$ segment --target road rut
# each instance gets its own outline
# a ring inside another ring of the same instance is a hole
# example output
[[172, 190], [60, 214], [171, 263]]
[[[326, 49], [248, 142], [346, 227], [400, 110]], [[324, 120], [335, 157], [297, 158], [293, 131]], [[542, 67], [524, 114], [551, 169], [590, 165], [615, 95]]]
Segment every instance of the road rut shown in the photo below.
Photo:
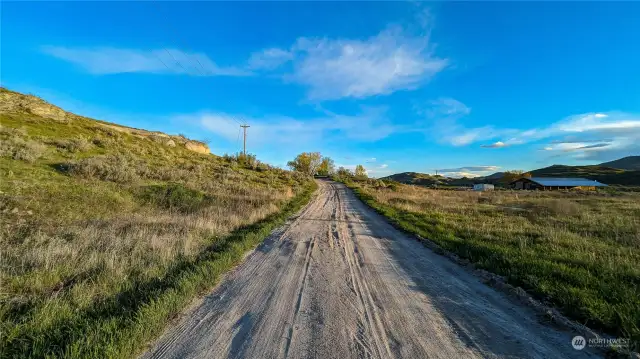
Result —
[[573, 334], [543, 325], [534, 312], [484, 284], [453, 262], [432, 252], [417, 241], [398, 231], [377, 214], [354, 197], [350, 190], [338, 183], [319, 181], [319, 192], [309, 205], [263, 243], [210, 294], [175, 326], [169, 329], [142, 358], [507, 358], [519, 357], [540, 358], [594, 357], [593, 353], [574, 350], [570, 343]]

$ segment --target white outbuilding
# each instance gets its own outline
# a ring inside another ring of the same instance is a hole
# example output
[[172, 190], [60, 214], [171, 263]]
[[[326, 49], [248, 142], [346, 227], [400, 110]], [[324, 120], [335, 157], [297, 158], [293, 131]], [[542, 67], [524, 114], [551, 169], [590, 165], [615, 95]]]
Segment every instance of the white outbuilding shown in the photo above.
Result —
[[494, 190], [494, 185], [492, 184], [474, 184], [473, 190], [476, 191], [490, 191]]

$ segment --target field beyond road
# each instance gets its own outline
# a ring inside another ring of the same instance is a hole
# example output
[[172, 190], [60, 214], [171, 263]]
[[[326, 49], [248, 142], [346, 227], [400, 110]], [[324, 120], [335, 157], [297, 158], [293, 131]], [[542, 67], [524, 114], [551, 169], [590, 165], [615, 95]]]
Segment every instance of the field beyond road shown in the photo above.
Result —
[[505, 277], [510, 284], [522, 287], [540, 300], [558, 308], [569, 317], [592, 328], [624, 338], [640, 339], [640, 192], [568, 192], [510, 191], [478, 192], [428, 189], [417, 186], [396, 184], [385, 186], [375, 182], [353, 182], [354, 188], [361, 199], [394, 222], [398, 227], [426, 238], [482, 268]]
[[542, 324], [534, 312], [484, 284], [457, 264], [435, 253], [391, 226], [384, 219], [362, 203], [342, 184], [320, 180], [318, 195], [301, 213], [262, 244], [210, 294], [157, 342], [143, 358], [473, 358], [501, 357], [564, 358], [596, 358], [589, 348], [578, 352], [571, 345], [572, 334]]

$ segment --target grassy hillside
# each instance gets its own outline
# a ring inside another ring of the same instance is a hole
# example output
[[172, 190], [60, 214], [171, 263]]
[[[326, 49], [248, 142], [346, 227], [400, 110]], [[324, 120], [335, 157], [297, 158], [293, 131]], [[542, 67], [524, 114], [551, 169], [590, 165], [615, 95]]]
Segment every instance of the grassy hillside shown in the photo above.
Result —
[[526, 191], [498, 191], [492, 192], [444, 191], [404, 185], [380, 186], [373, 182], [350, 183], [360, 198], [403, 229], [429, 239], [481, 268], [504, 276], [509, 283], [522, 287], [543, 301], [559, 308], [570, 317], [587, 326], [639, 342], [640, 338], [640, 193], [589, 193]]
[[619, 169], [630, 170], [636, 170], [636, 171], [640, 170], [640, 156], [628, 156], [623, 158], [609, 162], [601, 163], [600, 166]]
[[535, 177], [578, 177], [596, 180], [602, 183], [614, 185], [640, 186], [640, 171], [629, 171], [596, 165], [592, 166], [574, 166], [555, 165], [537, 170], [529, 172]]
[[395, 174], [381, 178], [380, 179], [382, 180], [400, 182], [398, 183], [426, 186], [430, 187], [435, 186], [443, 187], [450, 186], [471, 186], [475, 183], [473, 179], [465, 178], [451, 178], [439, 175], [435, 175], [413, 172], [402, 172], [404, 173]]
[[[534, 170], [529, 172], [535, 177], [577, 177], [595, 180], [610, 185], [635, 186], [640, 186], [640, 170], [626, 170], [599, 165], [589, 166], [574, 166], [555, 165], [548, 167]], [[403, 172], [405, 173], [394, 174], [380, 179], [393, 181], [405, 184], [411, 184], [429, 187], [438, 186], [471, 186], [476, 183], [489, 183], [498, 185], [505, 184], [501, 177], [505, 174], [500, 172], [485, 177], [465, 178], [450, 178], [442, 176], [435, 176], [427, 174], [412, 172]], [[626, 160], [632, 157], [627, 157], [619, 161], [629, 166], [633, 166], [634, 161]]]
[[181, 137], [123, 127], [70, 114], [37, 98], [0, 89], [0, 357], [124, 357], [133, 355], [149, 340], [161, 332], [166, 322], [196, 295], [213, 286], [221, 274], [240, 261], [245, 250], [254, 246], [278, 224], [308, 200], [314, 184], [308, 178], [261, 164], [253, 158], [219, 157], [210, 154], [205, 144]]

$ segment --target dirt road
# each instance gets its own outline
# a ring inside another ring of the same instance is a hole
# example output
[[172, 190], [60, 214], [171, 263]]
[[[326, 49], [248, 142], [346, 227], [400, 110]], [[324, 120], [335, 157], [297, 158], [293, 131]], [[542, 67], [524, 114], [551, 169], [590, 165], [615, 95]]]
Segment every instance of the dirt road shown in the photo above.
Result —
[[143, 358], [473, 358], [477, 357], [586, 358], [594, 354], [573, 349], [570, 342], [573, 335], [541, 324], [533, 311], [514, 302], [504, 295], [485, 285], [456, 264], [430, 251], [417, 241], [399, 232], [358, 200], [344, 185], [322, 181], [317, 196], [300, 214], [262, 244], [208, 296], [176, 326], [170, 329]]

